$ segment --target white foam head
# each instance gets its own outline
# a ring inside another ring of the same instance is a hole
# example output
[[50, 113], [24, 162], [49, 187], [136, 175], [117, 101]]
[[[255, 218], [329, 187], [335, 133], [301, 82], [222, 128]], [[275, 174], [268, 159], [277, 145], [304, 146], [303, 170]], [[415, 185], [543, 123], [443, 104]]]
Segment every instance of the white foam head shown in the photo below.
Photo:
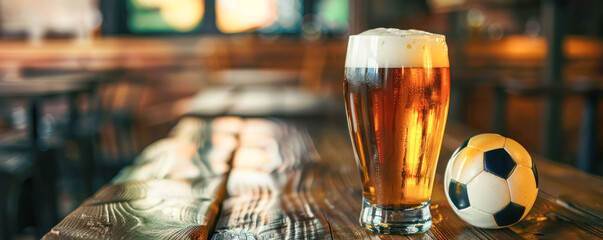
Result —
[[383, 28], [370, 29], [358, 35], [353, 35], [349, 37], [345, 67], [370, 68], [400, 68], [421, 67], [426, 68], [445, 67], [449, 67], [448, 50], [445, 40], [445, 36], [417, 30], [403, 30], [391, 28], [387, 29]]

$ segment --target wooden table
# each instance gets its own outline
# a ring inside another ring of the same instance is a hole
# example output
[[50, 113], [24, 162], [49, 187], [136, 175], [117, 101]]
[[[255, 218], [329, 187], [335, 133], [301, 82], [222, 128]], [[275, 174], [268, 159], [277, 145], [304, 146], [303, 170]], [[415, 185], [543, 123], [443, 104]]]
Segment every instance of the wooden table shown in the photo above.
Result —
[[300, 76], [299, 71], [271, 69], [256, 69], [253, 68], [249, 69], [231, 69], [215, 71], [210, 74], [209, 78], [212, 83], [238, 86], [245, 85], [245, 86], [252, 85], [290, 85], [298, 83]]
[[603, 179], [534, 156], [540, 178], [540, 192], [535, 205], [523, 221], [508, 228], [497, 230], [486, 230], [469, 226], [456, 216], [445, 199], [441, 173], [454, 149], [475, 132], [460, 125], [448, 123], [432, 198], [433, 227], [428, 233], [405, 236], [376, 235], [360, 227], [358, 220], [361, 204], [361, 186], [345, 124], [334, 126], [309, 121], [293, 124], [277, 120], [228, 118], [208, 119], [189, 118], [181, 120], [168, 137], [148, 147], [131, 166], [127, 167], [109, 184], [94, 195], [45, 235], [44, 239], [136, 238], [141, 239], [272, 239], [520, 239], [599, 239], [603, 237], [602, 222]]
[[304, 118], [323, 117], [329, 112], [329, 108], [333, 105], [329, 98], [307, 90], [298, 87], [284, 86], [236, 86], [226, 85], [224, 86], [216, 86], [210, 87], [201, 91], [191, 99], [184, 114], [202, 117], [210, 117], [228, 115], [228, 116], [257, 117], [269, 116], [289, 119], [293, 118], [297, 119]]

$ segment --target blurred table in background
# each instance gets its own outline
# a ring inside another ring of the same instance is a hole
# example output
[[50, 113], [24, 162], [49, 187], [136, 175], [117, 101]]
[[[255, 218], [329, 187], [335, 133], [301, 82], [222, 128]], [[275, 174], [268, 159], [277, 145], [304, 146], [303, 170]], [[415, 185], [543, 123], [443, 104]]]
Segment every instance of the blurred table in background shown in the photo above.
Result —
[[220, 116], [224, 115], [229, 116], [256, 117], [269, 116], [283, 118], [307, 118], [326, 117], [327, 113], [334, 107], [332, 100], [328, 97], [296, 87], [276, 86], [244, 86], [229, 86], [214, 87], [208, 88], [200, 92], [191, 99], [188, 107], [184, 114], [205, 117]]
[[[343, 67], [347, 43], [347, 39], [333, 39], [316, 42], [309, 42], [292, 38], [283, 38], [268, 40], [250, 36], [234, 36], [230, 37], [209, 35], [200, 37], [135, 38], [131, 37], [107, 37], [92, 39], [86, 42], [76, 42], [72, 40], [47, 40], [37, 46], [18, 40], [0, 40], [0, 70], [17, 70], [25, 68], [96, 70], [107, 69], [130, 69], [166, 66], [195, 66], [212, 69], [243, 68], [300, 69], [305, 64], [323, 59], [326, 68]], [[498, 40], [488, 40], [470, 39], [461, 45], [461, 50], [455, 45], [451, 45], [451, 59], [462, 55], [462, 61], [455, 65], [504, 69], [533, 69], [542, 66], [547, 50], [546, 40], [541, 37], [514, 35]], [[564, 51], [567, 61], [568, 75], [599, 73], [603, 57], [603, 42], [599, 39], [577, 36], [567, 36], [564, 42]]]
[[[144, 67], [153, 67], [169, 65], [173, 66], [177, 55], [182, 60], [183, 53], [178, 51], [177, 47], [164, 40], [160, 40], [129, 38], [101, 38], [82, 43], [77, 43], [71, 40], [49, 40], [39, 45], [32, 45], [26, 42], [5, 40], [0, 45], [0, 65], [4, 71], [17, 71], [23, 68], [32, 68], [74, 70], [87, 70], [128, 69], [132, 69]], [[181, 61], [179, 65], [185, 63]]]
[[249, 69], [230, 69], [226, 70], [213, 71], [209, 77], [211, 83], [223, 85], [228, 85], [241, 86], [250, 85], [254, 86], [259, 85], [294, 85], [299, 82], [299, 74], [297, 71], [285, 70], [271, 70]]

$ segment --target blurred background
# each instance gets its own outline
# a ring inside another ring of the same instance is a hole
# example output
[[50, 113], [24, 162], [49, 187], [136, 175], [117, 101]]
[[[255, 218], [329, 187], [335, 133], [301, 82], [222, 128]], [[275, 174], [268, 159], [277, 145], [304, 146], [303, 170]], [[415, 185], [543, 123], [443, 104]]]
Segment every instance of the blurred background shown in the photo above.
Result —
[[481, 132], [495, 132], [516, 139], [531, 152], [597, 175], [603, 174], [603, 40], [603, 0], [377, 0], [371, 1], [349, 0], [0, 0], [0, 239], [27, 239], [40, 237], [135, 158], [147, 145], [165, 136], [178, 118], [184, 115], [211, 117], [226, 115], [318, 120], [346, 126], [341, 95], [347, 36], [377, 27], [414, 28], [446, 35], [450, 50], [452, 94], [448, 121], [461, 122]]

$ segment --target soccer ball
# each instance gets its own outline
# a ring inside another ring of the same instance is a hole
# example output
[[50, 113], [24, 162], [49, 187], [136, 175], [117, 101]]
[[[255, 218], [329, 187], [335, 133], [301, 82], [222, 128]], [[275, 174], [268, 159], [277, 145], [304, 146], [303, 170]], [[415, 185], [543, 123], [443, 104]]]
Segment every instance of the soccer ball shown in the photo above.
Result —
[[476, 227], [493, 229], [506, 227], [516, 223], [526, 216], [536, 200], [538, 189], [538, 177], [536, 168], [529, 154], [520, 144], [513, 140], [496, 134], [479, 134], [465, 141], [455, 152], [447, 164], [444, 180], [445, 191], [447, 199], [455, 213], [466, 222]]

